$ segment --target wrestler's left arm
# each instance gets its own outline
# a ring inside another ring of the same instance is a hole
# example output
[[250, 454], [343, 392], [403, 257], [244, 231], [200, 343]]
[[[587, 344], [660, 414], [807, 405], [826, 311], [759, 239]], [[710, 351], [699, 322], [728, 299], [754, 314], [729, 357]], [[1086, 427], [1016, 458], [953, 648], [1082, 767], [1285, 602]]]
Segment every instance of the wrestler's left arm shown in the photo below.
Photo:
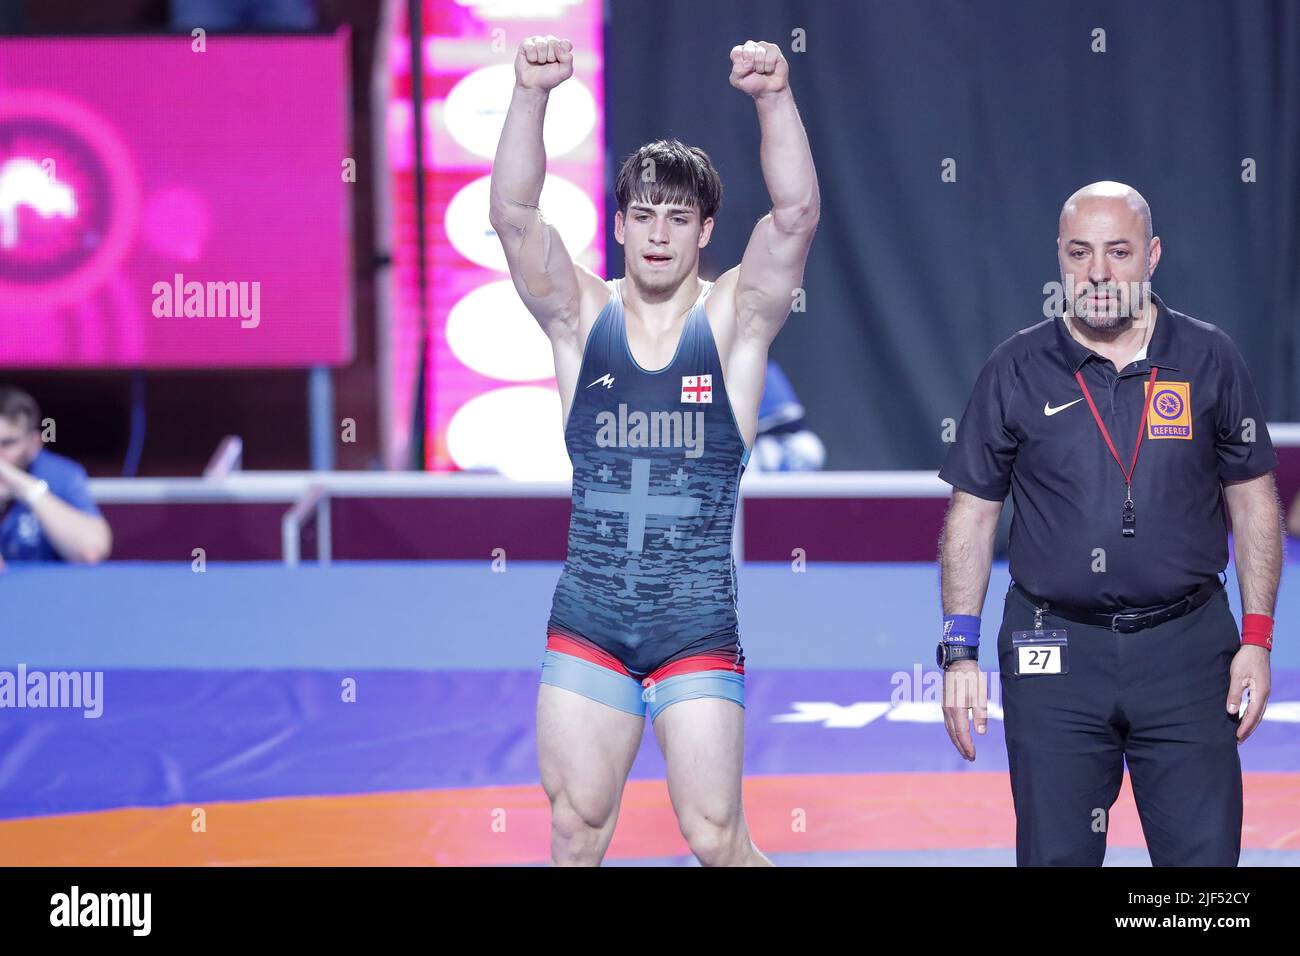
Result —
[[732, 339], [726, 352], [727, 387], [739, 409], [753, 404], [755, 413], [763, 386], [768, 348], [790, 313], [796, 291], [801, 287], [806, 259], [820, 217], [820, 195], [811, 149], [790, 88], [788, 63], [775, 43], [749, 41], [732, 49], [730, 84], [754, 98], [760, 129], [760, 164], [773, 209], [755, 225], [740, 264], [718, 279], [719, 292], [734, 299], [734, 327], [726, 330]]

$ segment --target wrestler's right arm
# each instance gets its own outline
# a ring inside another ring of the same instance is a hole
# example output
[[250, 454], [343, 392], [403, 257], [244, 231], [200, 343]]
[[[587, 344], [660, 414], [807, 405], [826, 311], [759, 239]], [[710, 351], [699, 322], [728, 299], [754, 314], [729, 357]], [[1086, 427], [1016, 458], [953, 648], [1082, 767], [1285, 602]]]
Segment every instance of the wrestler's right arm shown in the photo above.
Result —
[[561, 396], [567, 402], [579, 371], [586, 332], [609, 297], [609, 289], [597, 275], [573, 261], [555, 227], [547, 222], [538, 206], [547, 165], [542, 129], [550, 91], [573, 74], [572, 43], [552, 36], [530, 37], [521, 43], [515, 61], [516, 82], [494, 160], [490, 188], [490, 221], [502, 244], [513, 283], [530, 313], [535, 317], [553, 345]]

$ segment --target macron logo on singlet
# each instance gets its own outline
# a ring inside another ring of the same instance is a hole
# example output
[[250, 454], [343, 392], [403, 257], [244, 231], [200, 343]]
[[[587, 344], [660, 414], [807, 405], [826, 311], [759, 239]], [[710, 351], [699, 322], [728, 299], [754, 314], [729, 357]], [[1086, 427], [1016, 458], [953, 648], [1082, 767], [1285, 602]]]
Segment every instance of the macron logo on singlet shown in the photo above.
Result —
[[704, 452], [705, 413], [701, 411], [694, 412], [670, 411], [629, 411], [626, 403], [619, 403], [617, 414], [612, 411], [602, 411], [596, 414], [596, 445], [603, 448], [685, 448], [685, 458], [699, 458]]

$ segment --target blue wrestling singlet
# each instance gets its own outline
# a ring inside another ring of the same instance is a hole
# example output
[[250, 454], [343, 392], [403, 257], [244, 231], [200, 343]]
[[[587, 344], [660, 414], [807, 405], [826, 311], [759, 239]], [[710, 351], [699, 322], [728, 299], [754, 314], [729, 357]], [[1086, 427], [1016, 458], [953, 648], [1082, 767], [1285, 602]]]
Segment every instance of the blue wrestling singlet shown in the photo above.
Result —
[[564, 437], [573, 468], [572, 508], [566, 561], [554, 595], [548, 631], [588, 641], [616, 658], [638, 679], [679, 658], [701, 654], [734, 656], [737, 668], [744, 664], [738, 634], [736, 573], [731, 544], [739, 482], [749, 457], [727, 395], [721, 363], [703, 304], [713, 283], [708, 283], [686, 316], [675, 355], [665, 368], [650, 372], [637, 365], [627, 341], [621, 278], [609, 282], [613, 295], [589, 333]]

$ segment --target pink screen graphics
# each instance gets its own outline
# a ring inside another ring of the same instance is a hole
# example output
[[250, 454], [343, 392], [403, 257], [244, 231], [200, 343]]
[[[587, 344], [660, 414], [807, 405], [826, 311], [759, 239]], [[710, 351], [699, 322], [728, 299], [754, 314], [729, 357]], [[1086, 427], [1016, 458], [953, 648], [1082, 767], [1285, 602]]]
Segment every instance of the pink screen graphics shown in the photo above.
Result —
[[189, 36], [0, 39], [0, 368], [297, 366], [348, 363], [353, 350], [350, 203], [356, 172], [348, 142], [348, 36]]

